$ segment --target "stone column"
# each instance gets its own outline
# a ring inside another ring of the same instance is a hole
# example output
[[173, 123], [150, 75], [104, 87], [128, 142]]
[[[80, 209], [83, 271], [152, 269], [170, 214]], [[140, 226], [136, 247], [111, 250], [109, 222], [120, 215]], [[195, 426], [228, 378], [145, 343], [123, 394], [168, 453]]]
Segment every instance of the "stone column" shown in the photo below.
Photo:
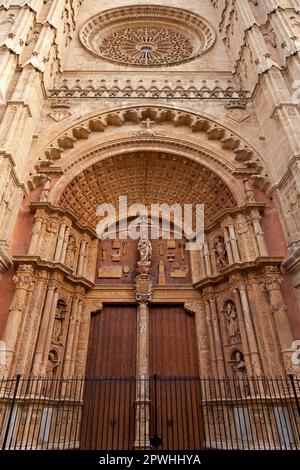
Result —
[[44, 289], [48, 273], [45, 271], [39, 271], [37, 274], [38, 277], [34, 287], [34, 295], [28, 309], [22, 334], [21, 342], [20, 346], [18, 350], [17, 365], [15, 373], [23, 375], [30, 372], [31, 368], [31, 362], [30, 351], [34, 345], [36, 332], [34, 327], [40, 315], [41, 307], [43, 305], [45, 292], [44, 293]]
[[20, 327], [22, 322], [22, 317], [25, 311], [27, 303], [26, 300], [28, 293], [33, 285], [33, 267], [30, 265], [23, 265], [18, 268], [17, 274], [14, 277], [14, 281], [16, 285], [16, 288], [9, 312], [9, 314], [4, 333], [3, 340], [6, 350], [6, 362], [5, 366], [1, 366], [1, 375], [7, 376], [9, 373], [13, 358]]
[[204, 242], [204, 256], [205, 260], [206, 272], [207, 276], [210, 277], [212, 276], [212, 272], [211, 265], [210, 256], [209, 247], [207, 242]]
[[208, 335], [211, 352], [211, 368], [212, 374], [214, 377], [218, 377], [217, 362], [217, 358], [215, 344], [213, 331], [212, 320], [210, 304], [208, 300], [204, 302], [204, 305], [206, 314], [206, 318], [208, 331]]
[[226, 247], [227, 254], [228, 256], [228, 260], [229, 264], [233, 264], [234, 262], [234, 260], [233, 255], [231, 242], [227, 227], [224, 227], [224, 239]]
[[83, 276], [87, 276], [88, 259], [89, 251], [89, 244], [87, 240], [85, 243], [85, 250], [83, 266]]
[[136, 299], [138, 303], [137, 320], [137, 335], [136, 342], [137, 346], [136, 367], [137, 382], [136, 387], [136, 399], [135, 403], [136, 409], [135, 434], [135, 442], [134, 447], [137, 449], [150, 449], [150, 408], [149, 373], [149, 315], [148, 304], [152, 298], [153, 286], [151, 278], [151, 268], [152, 248], [151, 243], [145, 234], [139, 239], [138, 248], [138, 257], [136, 283]]
[[62, 378], [70, 378], [70, 372], [72, 357], [74, 342], [76, 327], [77, 314], [79, 305], [79, 300], [76, 295], [73, 301], [72, 306], [69, 322], [68, 334], [66, 344], [64, 360]]
[[68, 242], [70, 231], [70, 227], [68, 226], [66, 226], [63, 243], [61, 252], [61, 256], [60, 259], [61, 263], [64, 263], [65, 261], [66, 252], [68, 244]]
[[82, 309], [81, 319], [79, 327], [78, 339], [76, 353], [76, 358], [74, 366], [74, 377], [84, 377], [86, 368], [86, 363], [88, 348], [89, 335], [90, 329], [91, 317], [92, 313], [100, 312], [104, 308], [101, 302], [95, 308], [90, 305], [85, 306], [83, 310]]
[[46, 297], [45, 305], [42, 314], [42, 318], [40, 326], [39, 333], [37, 341], [37, 344], [34, 356], [34, 360], [32, 369], [33, 375], [37, 376], [41, 374], [41, 370], [43, 357], [44, 347], [46, 339], [48, 329], [49, 319], [54, 303], [54, 297], [55, 297], [54, 293], [56, 288], [56, 284], [50, 281]]
[[233, 255], [233, 258], [235, 263], [239, 263], [240, 261], [240, 257], [237, 240], [237, 236], [236, 235], [234, 226], [231, 223], [228, 227], [230, 242]]
[[223, 351], [221, 335], [219, 324], [218, 314], [215, 296], [211, 296], [209, 302], [211, 310], [212, 325], [213, 329], [214, 338], [216, 353], [216, 357], [218, 374], [221, 378], [225, 376], [225, 369]]
[[57, 240], [56, 248], [55, 252], [54, 259], [55, 262], [59, 262], [61, 259], [62, 249], [64, 241], [64, 236], [66, 228], [66, 224], [64, 223], [60, 225], [59, 232]]
[[135, 449], [150, 449], [150, 405], [149, 382], [149, 314], [147, 302], [140, 302], [138, 305], [137, 318], [137, 352], [136, 373], [138, 381], [136, 387], [136, 430]]
[[209, 342], [208, 327], [207, 325], [206, 314], [204, 303], [196, 302], [197, 303], [185, 304], [184, 307], [187, 312], [192, 313], [195, 317], [195, 321], [197, 344], [198, 358], [200, 375], [203, 377], [211, 375], [211, 362]]
[[239, 284], [238, 288], [240, 295], [242, 309], [245, 327], [247, 335], [249, 346], [249, 350], [251, 359], [251, 363], [252, 375], [260, 375], [262, 370], [260, 360], [257, 342], [254, 328], [249, 305], [247, 292], [246, 288], [243, 284]]
[[71, 365], [69, 373], [72, 378], [75, 370], [76, 362], [76, 353], [78, 346], [80, 330], [81, 321], [82, 313], [84, 307], [84, 303], [80, 300], [79, 299], [75, 324], [74, 338], [72, 352], [71, 361]]
[[78, 276], [82, 276], [83, 274], [83, 270], [85, 255], [86, 246], [86, 242], [84, 241], [82, 241], [80, 247], [79, 257], [77, 273]]
[[199, 254], [200, 254], [200, 266], [201, 272], [200, 279], [207, 277], [207, 273], [205, 260], [204, 251], [204, 247], [202, 247]]
[[282, 280], [279, 274], [266, 276], [265, 285], [269, 294], [270, 306], [270, 311], [273, 316], [279, 341], [284, 364], [286, 371], [291, 372], [292, 370], [291, 361], [293, 337], [287, 314], [287, 309], [284, 303], [281, 291], [280, 286]]

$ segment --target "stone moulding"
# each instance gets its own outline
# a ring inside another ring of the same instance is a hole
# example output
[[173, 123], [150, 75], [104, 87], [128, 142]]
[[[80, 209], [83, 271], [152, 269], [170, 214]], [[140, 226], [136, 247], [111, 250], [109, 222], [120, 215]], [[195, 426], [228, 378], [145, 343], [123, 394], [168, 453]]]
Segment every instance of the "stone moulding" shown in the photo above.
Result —
[[46, 148], [45, 153], [46, 160], [42, 159], [42, 163], [37, 163], [37, 169], [44, 171], [45, 167], [52, 164], [56, 161], [61, 159], [63, 152], [73, 148], [79, 140], [87, 140], [93, 132], [102, 133], [110, 126], [122, 127], [125, 123], [132, 122], [136, 124], [140, 124], [148, 118], [158, 124], [168, 122], [176, 128], [183, 126], [188, 126], [193, 133], [197, 133], [201, 132], [207, 135], [208, 140], [219, 141], [222, 148], [233, 152], [235, 161], [242, 163], [253, 159], [259, 161], [260, 159], [256, 152], [251, 148], [237, 134], [230, 130], [206, 117], [186, 111], [176, 110], [167, 107], [149, 106], [138, 106], [133, 108], [119, 109], [93, 116], [75, 124], [60, 135]]
[[106, 61], [123, 65], [144, 66], [168, 66], [186, 62], [197, 57], [212, 47], [216, 39], [216, 35], [212, 27], [198, 15], [178, 8], [155, 5], [136, 5], [107, 10], [93, 17], [84, 24], [79, 33], [80, 41], [89, 52]]

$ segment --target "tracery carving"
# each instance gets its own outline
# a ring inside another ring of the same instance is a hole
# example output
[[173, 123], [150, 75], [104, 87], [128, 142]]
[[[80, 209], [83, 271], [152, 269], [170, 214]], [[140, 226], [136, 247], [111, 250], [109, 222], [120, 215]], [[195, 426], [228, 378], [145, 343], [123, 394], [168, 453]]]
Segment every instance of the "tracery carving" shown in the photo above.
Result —
[[189, 58], [193, 52], [193, 48], [189, 39], [179, 32], [168, 29], [157, 27], [135, 27], [123, 29], [113, 33], [109, 36], [105, 37], [100, 45], [99, 50], [102, 58], [132, 65], [159, 65], [172, 64]]
[[172, 65], [190, 60], [198, 56], [212, 46], [215, 40], [215, 33], [210, 25], [197, 15], [177, 8], [171, 8], [159, 6], [144, 5], [125, 7], [106, 11], [89, 20], [83, 27], [80, 33], [81, 42], [89, 51], [107, 61], [128, 65], [147, 66]]

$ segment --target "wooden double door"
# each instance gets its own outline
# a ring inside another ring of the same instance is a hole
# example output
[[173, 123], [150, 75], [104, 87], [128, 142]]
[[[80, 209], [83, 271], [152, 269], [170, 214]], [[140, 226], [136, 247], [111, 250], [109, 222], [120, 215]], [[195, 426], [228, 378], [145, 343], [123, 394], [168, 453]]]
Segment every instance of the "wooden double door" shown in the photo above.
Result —
[[137, 305], [109, 305], [92, 317], [86, 375], [90, 378], [86, 384], [81, 437], [81, 447], [89, 449], [126, 449], [139, 448], [136, 433], [137, 420], [136, 411], [136, 391], [142, 387], [149, 389], [149, 410], [151, 447], [161, 449], [197, 449], [201, 447], [201, 410], [199, 406], [200, 388], [194, 318], [185, 311], [182, 305], [149, 305], [149, 378], [141, 380], [136, 377], [137, 343]]

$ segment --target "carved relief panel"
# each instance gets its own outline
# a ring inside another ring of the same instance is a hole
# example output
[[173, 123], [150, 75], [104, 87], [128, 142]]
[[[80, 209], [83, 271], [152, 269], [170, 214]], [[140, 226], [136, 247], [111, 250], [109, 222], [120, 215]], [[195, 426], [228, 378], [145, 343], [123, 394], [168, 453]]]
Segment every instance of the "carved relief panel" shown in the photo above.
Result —
[[[129, 239], [125, 240], [100, 240], [98, 246], [98, 252], [95, 279], [95, 284], [133, 284], [135, 281], [138, 250], [137, 251], [138, 241]], [[154, 284], [162, 286], [169, 284], [192, 284], [190, 261], [190, 254], [185, 248], [185, 241], [176, 239], [164, 240], [151, 240], [153, 250], [152, 259], [152, 274]]]

